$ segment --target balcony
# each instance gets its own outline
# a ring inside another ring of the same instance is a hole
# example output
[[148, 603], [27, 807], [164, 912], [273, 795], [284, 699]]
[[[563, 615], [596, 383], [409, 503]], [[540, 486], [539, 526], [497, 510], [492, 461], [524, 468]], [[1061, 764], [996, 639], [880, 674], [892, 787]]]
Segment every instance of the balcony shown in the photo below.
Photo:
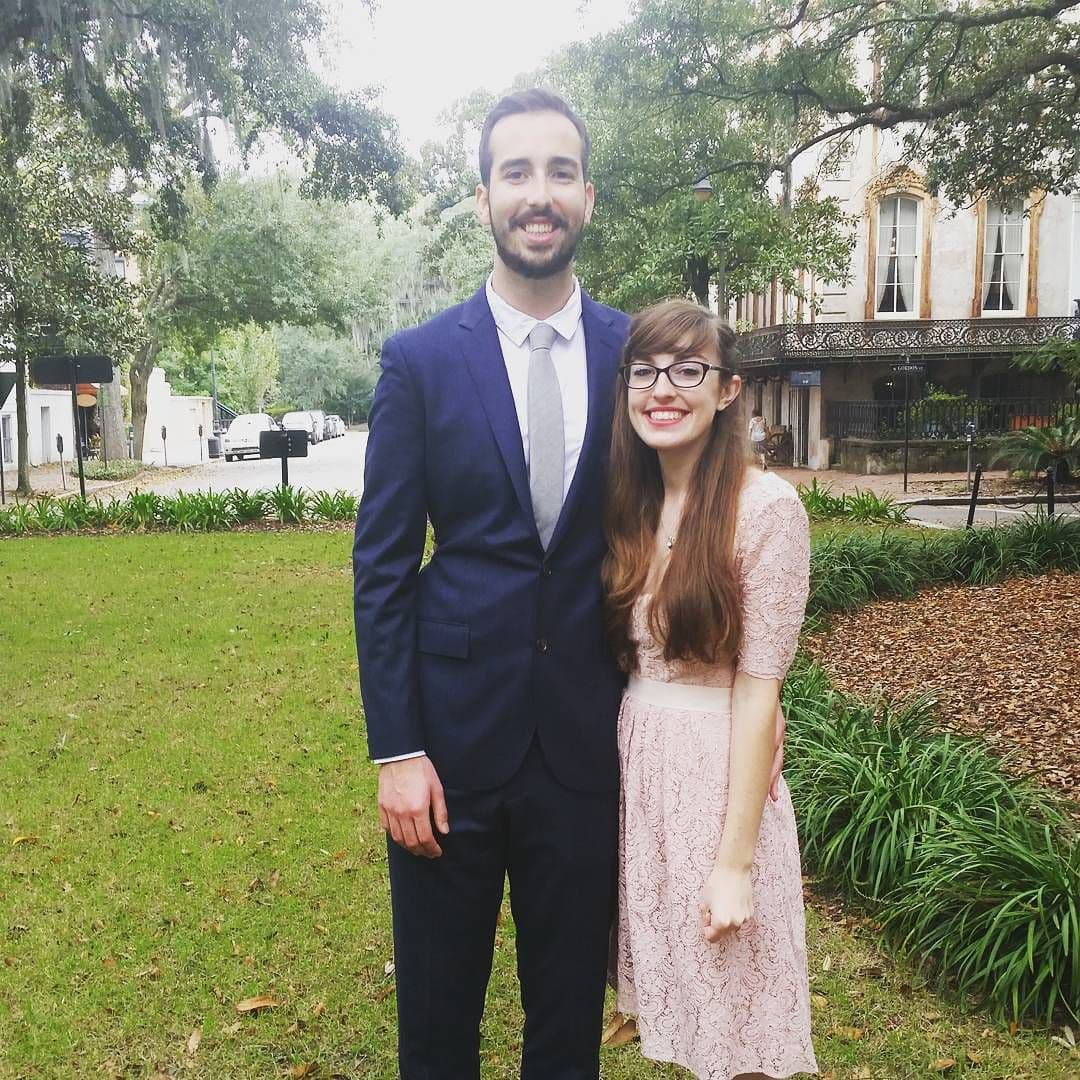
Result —
[[1075, 338], [1080, 334], [1080, 317], [1061, 316], [1033, 318], [986, 318], [943, 320], [892, 320], [787, 324], [759, 329], [739, 336], [739, 349], [743, 367], [748, 369], [774, 365], [811, 366], [823, 363], [897, 359], [901, 357], [959, 357], [1011, 355], [1018, 351], [1042, 345], [1052, 337]]

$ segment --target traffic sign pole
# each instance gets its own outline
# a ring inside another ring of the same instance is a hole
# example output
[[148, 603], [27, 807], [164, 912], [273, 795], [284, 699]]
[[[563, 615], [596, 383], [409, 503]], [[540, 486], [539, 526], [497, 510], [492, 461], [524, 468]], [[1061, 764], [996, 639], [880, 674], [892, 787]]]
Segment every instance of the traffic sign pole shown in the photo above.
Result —
[[906, 371], [904, 375], [905, 395], [905, 421], [903, 467], [903, 490], [905, 494], [908, 492], [909, 472], [910, 417], [910, 376]]
[[86, 495], [83, 454], [79, 418], [79, 407], [77, 401], [77, 388], [79, 363], [77, 358], [73, 356], [71, 368], [72, 375], [71, 390], [75, 441], [81, 498], [85, 501]]

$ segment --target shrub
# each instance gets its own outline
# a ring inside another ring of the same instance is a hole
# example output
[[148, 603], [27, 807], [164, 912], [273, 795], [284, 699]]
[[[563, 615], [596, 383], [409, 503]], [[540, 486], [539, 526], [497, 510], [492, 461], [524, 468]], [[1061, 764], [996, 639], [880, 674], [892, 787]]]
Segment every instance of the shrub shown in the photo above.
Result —
[[310, 496], [304, 489], [280, 485], [269, 492], [268, 501], [276, 512], [280, 521], [285, 524], [293, 523], [298, 524], [303, 522], [308, 511], [310, 502]]
[[328, 492], [320, 492], [313, 495], [310, 503], [309, 510], [312, 517], [317, 520], [330, 521], [349, 521], [356, 517], [358, 501], [355, 496], [345, 490], [332, 493]]
[[840, 518], [864, 523], [901, 524], [907, 521], [907, 509], [896, 503], [892, 496], [887, 494], [879, 495], [872, 491], [858, 489], [852, 494], [833, 495], [828, 487], [820, 486], [815, 476], [809, 487], [799, 484], [797, 490], [809, 516], [826, 520]]
[[[122, 480], [129, 479], [150, 468], [142, 462], [126, 458], [110, 460], [107, 464], [98, 458], [92, 458], [84, 461], [83, 475], [86, 479], [95, 480]], [[68, 471], [71, 476], [78, 477], [78, 469], [77, 462], [73, 462]]]
[[881, 916], [885, 930], [921, 967], [931, 967], [958, 992], [978, 994], [1014, 1017], [1036, 1014], [1048, 1020], [1057, 1006], [1080, 1011], [1080, 837], [1068, 822], [1057, 797], [1029, 782], [1014, 779], [977, 741], [930, 730], [931, 697], [897, 703], [859, 700], [835, 691], [820, 666], [799, 662], [788, 677], [784, 695], [788, 727], [785, 774], [797, 809], [804, 859], [813, 870], [850, 897], [871, 905]]
[[119, 521], [126, 527], [132, 529], [143, 529], [153, 527], [157, 522], [161, 504], [161, 497], [151, 492], [144, 492], [134, 491], [120, 504]]
[[241, 489], [232, 489], [226, 493], [225, 498], [229, 509], [238, 522], [248, 522], [260, 519], [265, 516], [268, 510], [268, 496], [266, 492], [260, 491], [251, 492]]

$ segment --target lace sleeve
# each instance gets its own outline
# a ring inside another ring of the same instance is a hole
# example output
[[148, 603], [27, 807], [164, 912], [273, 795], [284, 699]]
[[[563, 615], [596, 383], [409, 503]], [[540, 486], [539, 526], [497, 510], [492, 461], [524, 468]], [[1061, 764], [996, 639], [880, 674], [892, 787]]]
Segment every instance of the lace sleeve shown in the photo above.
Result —
[[742, 595], [743, 630], [737, 670], [756, 677], [783, 679], [795, 653], [809, 590], [809, 527], [806, 513], [795, 490], [779, 478], [761, 477], [740, 508], [737, 539]]

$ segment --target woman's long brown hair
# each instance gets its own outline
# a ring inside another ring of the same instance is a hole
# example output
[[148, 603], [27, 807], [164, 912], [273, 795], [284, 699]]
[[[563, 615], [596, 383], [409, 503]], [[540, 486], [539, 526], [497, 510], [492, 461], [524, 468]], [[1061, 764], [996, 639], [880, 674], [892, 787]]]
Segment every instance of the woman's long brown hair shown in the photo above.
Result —
[[[666, 572], [650, 600], [648, 618], [653, 637], [662, 644], [667, 662], [697, 660], [711, 664], [736, 657], [741, 633], [740, 596], [733, 546], [739, 494], [744, 480], [747, 452], [740, 397], [715, 415], [708, 440], [695, 467]], [[614, 415], [605, 521], [609, 550], [602, 567], [609, 638], [616, 660], [625, 671], [636, 671], [639, 662], [631, 626], [634, 604], [645, 588], [655, 549], [664, 493], [657, 452], [644, 444], [632, 427], [627, 408], [628, 391], [620, 377]], [[653, 305], [633, 317], [623, 356], [623, 363], [664, 354], [718, 359], [723, 368], [734, 371], [735, 336], [725, 322], [702, 307], [679, 299]], [[710, 372], [707, 378], [731, 379], [731, 374]]]

